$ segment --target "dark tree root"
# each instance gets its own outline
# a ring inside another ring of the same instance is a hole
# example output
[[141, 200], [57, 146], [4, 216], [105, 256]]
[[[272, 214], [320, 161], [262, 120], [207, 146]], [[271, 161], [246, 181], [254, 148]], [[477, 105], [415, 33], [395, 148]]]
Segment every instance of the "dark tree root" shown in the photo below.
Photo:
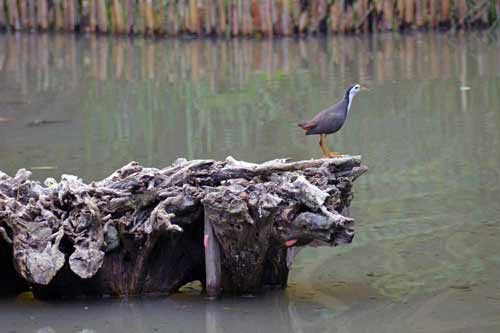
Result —
[[274, 160], [259, 164], [237, 161], [229, 156], [225, 161], [180, 159], [165, 169], [146, 168], [133, 161], [101, 181], [86, 184], [74, 176], [64, 174], [59, 182], [48, 178], [43, 185], [29, 179], [31, 173], [21, 168], [13, 178], [0, 172], [0, 280], [2, 287], [0, 295], [32, 289], [37, 298], [51, 298], [93, 296], [119, 296], [171, 294], [187, 283], [198, 280], [206, 287], [209, 296], [218, 296], [221, 292], [240, 294], [257, 292], [268, 286], [285, 288], [293, 246], [320, 245], [334, 246], [351, 242], [354, 234], [352, 219], [341, 214], [351, 203], [353, 181], [367, 170], [359, 157], [346, 157], [293, 162]]

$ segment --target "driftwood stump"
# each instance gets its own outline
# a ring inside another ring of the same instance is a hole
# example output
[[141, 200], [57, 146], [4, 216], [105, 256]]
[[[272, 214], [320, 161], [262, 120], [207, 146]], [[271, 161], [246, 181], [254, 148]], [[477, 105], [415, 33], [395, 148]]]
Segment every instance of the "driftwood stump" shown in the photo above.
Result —
[[175, 292], [186, 283], [197, 280], [201, 281], [210, 296], [217, 296], [220, 292], [241, 294], [257, 292], [266, 286], [286, 287], [290, 259], [295, 246], [316, 245], [334, 246], [352, 241], [354, 220], [341, 214], [352, 200], [352, 182], [367, 170], [359, 157], [346, 157], [292, 162], [277, 160], [256, 164], [238, 161], [228, 157], [225, 161], [180, 159], [165, 169], [146, 168], [133, 161], [101, 181], [86, 184], [75, 176], [63, 175], [59, 182], [49, 178], [43, 184], [29, 179], [31, 173], [21, 168], [13, 178], [0, 171], [0, 272], [1, 294], [14, 293], [31, 288], [36, 297], [45, 298], [88, 296], [166, 294]]

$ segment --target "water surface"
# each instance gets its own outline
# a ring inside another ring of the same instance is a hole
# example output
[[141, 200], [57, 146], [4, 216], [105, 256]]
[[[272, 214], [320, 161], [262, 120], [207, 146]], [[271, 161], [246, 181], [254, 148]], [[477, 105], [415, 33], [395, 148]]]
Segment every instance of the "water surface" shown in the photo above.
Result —
[[280, 157], [303, 159], [321, 156], [316, 137], [305, 137], [295, 125], [335, 102], [354, 81], [371, 89], [357, 96], [343, 131], [328, 138], [332, 150], [361, 155], [371, 170], [356, 183], [352, 214], [357, 220], [356, 236], [352, 245], [336, 248], [307, 249], [301, 252], [292, 270], [289, 289], [252, 298], [240, 298], [209, 302], [192, 289], [170, 298], [46, 303], [24, 297], [0, 301], [2, 332], [189, 332], [194, 331], [221, 332], [499, 332], [500, 328], [500, 44], [496, 35], [469, 33], [366, 36], [300, 39], [211, 41], [148, 40], [66, 35], [0, 35], [0, 170], [11, 174], [21, 167], [32, 168], [36, 179], [68, 173], [81, 175], [86, 181], [102, 178], [130, 160], [157, 167], [168, 165], [177, 157], [222, 159], [229, 155], [249, 161], [260, 161]]

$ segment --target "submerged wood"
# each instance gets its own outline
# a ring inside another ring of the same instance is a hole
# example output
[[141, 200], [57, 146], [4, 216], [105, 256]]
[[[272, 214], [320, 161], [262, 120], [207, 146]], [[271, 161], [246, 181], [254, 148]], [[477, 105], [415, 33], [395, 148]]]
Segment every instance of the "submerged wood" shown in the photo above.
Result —
[[210, 296], [217, 296], [220, 292], [241, 294], [256, 292], [267, 286], [286, 287], [288, 274], [287, 253], [293, 246], [320, 245], [333, 246], [352, 242], [354, 219], [341, 215], [352, 201], [352, 182], [367, 170], [358, 157], [345, 156], [340, 158], [299, 161], [274, 160], [260, 164], [242, 162], [229, 157], [225, 161], [180, 159], [164, 169], [147, 168], [133, 162], [117, 170], [105, 179], [87, 184], [75, 176], [63, 175], [58, 183], [49, 177], [43, 184], [29, 179], [31, 173], [21, 168], [13, 178], [0, 171], [0, 248], [4, 249], [0, 256], [0, 281], [11, 281], [5, 287], [14, 292], [30, 286], [36, 297], [47, 298], [84, 296], [166, 294], [174, 293], [184, 284], [197, 280], [209, 288]]

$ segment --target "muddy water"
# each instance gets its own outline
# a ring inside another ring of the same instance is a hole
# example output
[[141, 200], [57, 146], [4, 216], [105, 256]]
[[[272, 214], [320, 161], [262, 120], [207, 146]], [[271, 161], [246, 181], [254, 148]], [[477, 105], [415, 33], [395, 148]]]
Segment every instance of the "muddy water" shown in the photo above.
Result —
[[474, 33], [458, 34], [385, 35], [366, 37], [263, 41], [191, 41], [123, 39], [41, 35], [0, 35], [0, 170], [10, 173], [21, 167], [32, 168], [37, 179], [68, 173], [79, 174], [86, 180], [101, 178], [131, 159], [151, 166], [164, 166], [181, 156], [189, 158], [223, 158], [229, 155], [254, 162], [284, 156], [299, 159], [321, 156], [316, 137], [304, 137], [294, 125], [336, 101], [350, 83], [359, 82], [371, 89], [355, 99], [347, 123], [341, 132], [328, 138], [332, 150], [361, 155], [371, 171], [358, 181], [351, 214], [357, 219], [357, 233], [352, 245], [333, 249], [307, 249], [301, 252], [292, 270], [289, 289], [253, 298], [240, 298], [209, 302], [199, 295], [198, 288], [188, 288], [180, 294], [166, 299], [81, 301], [68, 303], [37, 302], [25, 295], [0, 301], [1, 332], [237, 332], [499, 332], [500, 326], [500, 42], [498, 36]]

